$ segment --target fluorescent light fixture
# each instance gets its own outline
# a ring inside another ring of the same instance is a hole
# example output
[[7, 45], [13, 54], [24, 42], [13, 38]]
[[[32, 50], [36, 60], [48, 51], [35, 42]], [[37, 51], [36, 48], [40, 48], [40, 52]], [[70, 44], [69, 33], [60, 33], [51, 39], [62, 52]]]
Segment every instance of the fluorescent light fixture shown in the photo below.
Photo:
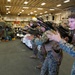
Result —
[[64, 3], [70, 2], [70, 0], [65, 0]]
[[43, 8], [36, 8], [39, 10], [43, 10]]
[[21, 11], [24, 12], [24, 10]]
[[20, 13], [22, 13], [21, 11]]
[[41, 4], [42, 6], [46, 4], [47, 3], [43, 3]]
[[7, 12], [10, 13], [10, 11]]
[[36, 12], [38, 11], [33, 11]]
[[8, 8], [12, 6], [6, 6], [4, 7], [8, 7]]
[[57, 7], [60, 7], [61, 5], [62, 4], [58, 4]]
[[28, 4], [27, 0], [26, 2], [25, 0], [24, 4]]
[[44, 13], [39, 13], [42, 14]]
[[33, 14], [33, 12], [30, 12], [30, 14]]
[[11, 2], [11, 0], [7, 0], [7, 2]]
[[54, 11], [54, 9], [49, 9], [52, 11]]
[[6, 10], [9, 10], [9, 8], [6, 8]]
[[46, 13], [47, 13], [47, 11], [43, 12]]
[[20, 13], [17, 14], [20, 15]]
[[24, 9], [28, 9], [30, 7], [23, 7]]

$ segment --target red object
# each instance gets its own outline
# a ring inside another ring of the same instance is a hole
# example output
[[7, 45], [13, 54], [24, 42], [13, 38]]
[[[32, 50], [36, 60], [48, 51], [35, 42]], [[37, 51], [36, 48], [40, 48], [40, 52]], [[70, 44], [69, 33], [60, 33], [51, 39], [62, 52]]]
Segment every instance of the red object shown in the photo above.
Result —
[[14, 24], [19, 24], [21, 22], [19, 21], [14, 21]]

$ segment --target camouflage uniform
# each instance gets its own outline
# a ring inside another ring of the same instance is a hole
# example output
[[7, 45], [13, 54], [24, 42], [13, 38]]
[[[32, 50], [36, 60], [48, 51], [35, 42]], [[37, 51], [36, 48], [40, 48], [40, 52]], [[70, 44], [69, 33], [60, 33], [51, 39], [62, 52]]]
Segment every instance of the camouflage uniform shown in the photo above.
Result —
[[[62, 49], [73, 57], [75, 57], [75, 47], [72, 45], [68, 43], [67, 43], [63, 40], [62, 39], [59, 43], [59, 44]], [[71, 75], [75, 75], [75, 62], [74, 62], [71, 73]]]
[[[35, 41], [36, 44], [38, 49], [38, 57], [40, 60], [41, 64], [43, 64], [45, 57], [45, 56], [42, 52], [42, 47], [43, 43], [47, 41], [48, 37], [47, 39], [46, 32], [42, 34], [41, 38], [36, 38]], [[40, 49], [39, 47], [40, 45]]]
[[[59, 61], [61, 62], [62, 58], [62, 53], [61, 49], [59, 53], [57, 53], [54, 51], [53, 50], [55, 45], [55, 49], [57, 49], [57, 47], [58, 43], [54, 41], [50, 41], [52, 42], [46, 43], [45, 48], [47, 52], [47, 55], [44, 61], [43, 66], [42, 66], [40, 75], [45, 75], [45, 74], [47, 70], [49, 74], [47, 75], [58, 75], [59, 69], [60, 64]], [[48, 31], [47, 30], [37, 42], [36, 40], [37, 45], [41, 44], [39, 43], [42, 42], [42, 44], [46, 42], [48, 39], [46, 35]], [[59, 47], [59, 49], [60, 49], [60, 48]]]
[[[54, 41], [51, 41], [48, 46], [49, 47], [46, 46], [47, 51], [48, 50], [46, 58], [41, 69], [41, 74], [39, 75], [45, 75], [45, 74], [48, 69], [48, 73], [50, 73], [47, 75], [58, 75], [59, 71], [59, 69], [62, 59], [62, 51], [58, 45], [57, 47], [58, 43]], [[56, 48], [58, 52], [53, 51], [55, 50]], [[58, 47], [59, 47], [59, 48], [58, 49]]]

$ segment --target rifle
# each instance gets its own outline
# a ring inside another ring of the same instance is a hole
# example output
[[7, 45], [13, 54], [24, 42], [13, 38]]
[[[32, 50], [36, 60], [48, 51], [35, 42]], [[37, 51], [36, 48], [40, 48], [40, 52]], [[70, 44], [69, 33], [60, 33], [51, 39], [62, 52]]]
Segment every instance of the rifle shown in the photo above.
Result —
[[69, 39], [68, 43], [69, 42], [73, 41], [72, 40], [72, 37], [70, 35], [70, 30], [63, 27], [61, 25], [57, 26], [54, 27], [53, 24], [54, 23], [52, 23], [48, 21], [47, 23], [46, 21], [46, 26], [51, 30], [55, 32], [58, 31], [60, 34], [62, 38], [68, 37]]

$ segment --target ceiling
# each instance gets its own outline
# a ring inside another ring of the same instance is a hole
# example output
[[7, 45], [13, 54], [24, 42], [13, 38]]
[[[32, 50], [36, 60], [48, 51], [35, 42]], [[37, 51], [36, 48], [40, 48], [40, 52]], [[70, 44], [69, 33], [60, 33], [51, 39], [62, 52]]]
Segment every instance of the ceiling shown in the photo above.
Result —
[[[73, 7], [75, 7], [75, 0], [70, 0], [70, 2], [66, 3], [63, 2], [66, 0], [11, 0], [11, 2], [7, 2], [7, 0], [0, 0], [0, 14], [3, 15], [18, 15], [23, 16], [32, 15], [30, 16], [35, 15], [37, 15], [35, 16], [39, 15], [52, 13], [56, 13], [68, 8]], [[45, 5], [41, 6], [41, 3], [47, 3]], [[29, 2], [27, 3], [29, 4], [24, 4], [25, 1]], [[44, 8], [41, 10], [42, 9], [39, 10], [36, 8]], [[58, 4], [61, 4], [61, 6], [57, 7]], [[56, 10], [49, 10], [51, 9], [55, 8], [54, 9]]]

